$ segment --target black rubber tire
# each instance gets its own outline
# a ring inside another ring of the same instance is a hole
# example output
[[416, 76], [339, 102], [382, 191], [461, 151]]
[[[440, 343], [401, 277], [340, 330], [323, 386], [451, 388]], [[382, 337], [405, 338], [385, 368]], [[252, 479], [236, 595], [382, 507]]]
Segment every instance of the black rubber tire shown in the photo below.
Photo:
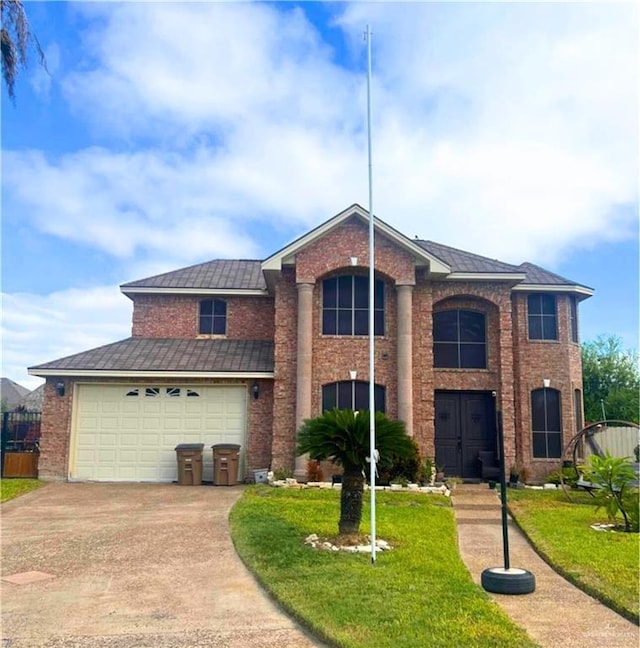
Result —
[[532, 593], [535, 589], [535, 576], [527, 570], [516, 568], [507, 569], [495, 567], [484, 570], [481, 575], [481, 583], [483, 588], [487, 591], [492, 593], [518, 595]]

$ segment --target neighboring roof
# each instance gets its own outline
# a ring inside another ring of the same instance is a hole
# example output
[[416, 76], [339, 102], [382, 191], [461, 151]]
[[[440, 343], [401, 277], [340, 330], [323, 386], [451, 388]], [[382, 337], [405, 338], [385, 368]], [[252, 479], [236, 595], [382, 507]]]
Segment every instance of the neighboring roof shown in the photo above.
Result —
[[41, 412], [42, 410], [44, 398], [44, 383], [22, 398], [18, 404], [18, 407], [24, 408], [26, 410], [34, 412]]
[[20, 403], [20, 400], [28, 394], [30, 390], [25, 387], [6, 377], [2, 377], [0, 380], [0, 399], [7, 408], [12, 409]]
[[[358, 204], [354, 204], [273, 254], [262, 263], [262, 270], [267, 271], [279, 271], [284, 263], [290, 262], [297, 252], [317, 240], [349, 218], [355, 217], [369, 224], [369, 212]], [[416, 241], [409, 238], [383, 221], [374, 216], [374, 229], [381, 234], [385, 235], [414, 256], [418, 263], [429, 267], [431, 274], [446, 276], [450, 271], [448, 265], [438, 258], [433, 256], [425, 249], [418, 245]]]
[[136, 376], [149, 375], [158, 376], [169, 375], [213, 377], [272, 377], [274, 369], [273, 343], [269, 341], [255, 341], [216, 339], [127, 338], [121, 341], [29, 368], [29, 373], [36, 376], [59, 375], [88, 376]]
[[261, 293], [267, 290], [261, 269], [261, 260], [214, 260], [173, 271], [122, 284], [120, 287], [123, 294], [147, 292], [186, 292], [204, 294], [227, 293], [241, 292], [246, 295], [247, 291]]

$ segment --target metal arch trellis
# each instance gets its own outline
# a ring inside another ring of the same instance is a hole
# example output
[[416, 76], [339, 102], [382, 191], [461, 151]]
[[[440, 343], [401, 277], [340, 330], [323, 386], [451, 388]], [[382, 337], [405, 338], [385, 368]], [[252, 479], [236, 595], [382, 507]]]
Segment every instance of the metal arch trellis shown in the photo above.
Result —
[[[624, 427], [635, 428], [640, 436], [640, 426], [633, 422], [621, 420], [602, 420], [588, 425], [583, 428], [571, 438], [562, 455], [563, 465], [567, 464], [575, 470], [576, 477], [580, 479], [579, 462], [579, 455], [584, 449], [585, 443], [591, 449], [591, 453], [600, 456], [604, 456], [604, 453], [597, 440], [596, 435], [610, 428], [617, 428]], [[573, 501], [569, 493], [570, 489], [569, 485], [565, 483], [564, 476], [561, 471], [560, 477], [560, 481], [562, 489], [568, 500]], [[637, 439], [640, 446], [640, 438]]]

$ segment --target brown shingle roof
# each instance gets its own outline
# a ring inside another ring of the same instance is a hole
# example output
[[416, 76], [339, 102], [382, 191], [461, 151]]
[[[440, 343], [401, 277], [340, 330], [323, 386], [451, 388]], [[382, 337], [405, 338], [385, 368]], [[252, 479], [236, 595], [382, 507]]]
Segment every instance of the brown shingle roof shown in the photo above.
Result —
[[416, 243], [451, 267], [452, 272], [500, 273], [515, 273], [522, 272], [517, 266], [509, 264], [431, 241], [417, 240]]
[[566, 285], [571, 286], [580, 285], [576, 282], [572, 281], [529, 262], [520, 264], [519, 269], [527, 275], [524, 283], [530, 284], [553, 285]]
[[273, 343], [268, 341], [256, 341], [213, 339], [130, 338], [30, 368], [36, 376], [39, 370], [69, 370], [105, 372], [113, 371], [204, 372], [270, 372], [274, 371]]
[[231, 289], [265, 290], [266, 286], [261, 269], [261, 261], [255, 260], [214, 260], [174, 271], [126, 283], [121, 285], [122, 291], [126, 293], [128, 288], [154, 288]]

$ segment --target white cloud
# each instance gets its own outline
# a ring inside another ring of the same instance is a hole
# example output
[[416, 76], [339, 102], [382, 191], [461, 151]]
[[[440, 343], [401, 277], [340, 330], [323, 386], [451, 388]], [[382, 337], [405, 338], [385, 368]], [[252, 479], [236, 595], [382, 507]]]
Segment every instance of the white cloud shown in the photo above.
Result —
[[255, 243], [242, 234], [242, 225], [231, 222], [232, 213], [220, 208], [218, 175], [208, 154], [185, 156], [159, 152], [121, 154], [94, 148], [63, 156], [58, 162], [51, 162], [40, 152], [6, 152], [4, 158], [3, 184], [13, 200], [27, 206], [31, 217], [40, 231], [98, 248], [117, 257], [129, 257], [144, 251], [179, 262], [186, 262], [194, 258], [222, 256], [227, 257], [253, 255], [256, 250]]
[[[145, 254], [148, 265], [185, 264], [210, 256], [258, 257], [272, 251], [261, 249], [260, 223], [292, 231], [316, 225], [352, 202], [367, 203], [363, 71], [344, 68], [299, 7], [225, 3], [85, 3], [78, 8], [95, 21], [85, 33], [86, 57], [68, 75], [64, 86], [73, 108], [103, 136], [117, 134], [128, 149], [143, 141], [136, 152], [99, 148], [85, 149], [53, 159], [36, 152], [7, 154], [3, 181], [9, 193], [39, 229], [128, 258]], [[374, 34], [374, 196], [376, 213], [400, 230], [513, 262], [531, 260], [552, 265], [569, 249], [628, 236], [628, 211], [615, 208], [637, 202], [637, 10], [631, 5], [356, 3], [335, 8], [336, 22], [363, 64], [363, 25], [372, 23]]]
[[225, 140], [229, 132], [259, 118], [271, 124], [304, 123], [310, 128], [322, 128], [333, 121], [356, 127], [360, 119], [356, 108], [349, 110], [354, 80], [349, 73], [331, 62], [331, 50], [323, 42], [300, 8], [291, 7], [281, 10], [267, 4], [223, 3], [201, 3], [155, 4], [122, 3], [117, 5], [85, 5], [90, 15], [102, 14], [104, 29], [86, 34], [86, 45], [95, 62], [91, 69], [71, 73], [65, 84], [68, 96], [81, 112], [125, 133], [152, 133], [154, 137], [166, 137], [167, 128], [177, 146], [186, 136], [202, 133]]
[[131, 302], [114, 287], [98, 287], [87, 290], [72, 289], [52, 293], [44, 296], [26, 293], [2, 294], [2, 317], [3, 375], [33, 389], [41, 383], [42, 379], [28, 375], [26, 367], [37, 365], [128, 337], [131, 332]]

